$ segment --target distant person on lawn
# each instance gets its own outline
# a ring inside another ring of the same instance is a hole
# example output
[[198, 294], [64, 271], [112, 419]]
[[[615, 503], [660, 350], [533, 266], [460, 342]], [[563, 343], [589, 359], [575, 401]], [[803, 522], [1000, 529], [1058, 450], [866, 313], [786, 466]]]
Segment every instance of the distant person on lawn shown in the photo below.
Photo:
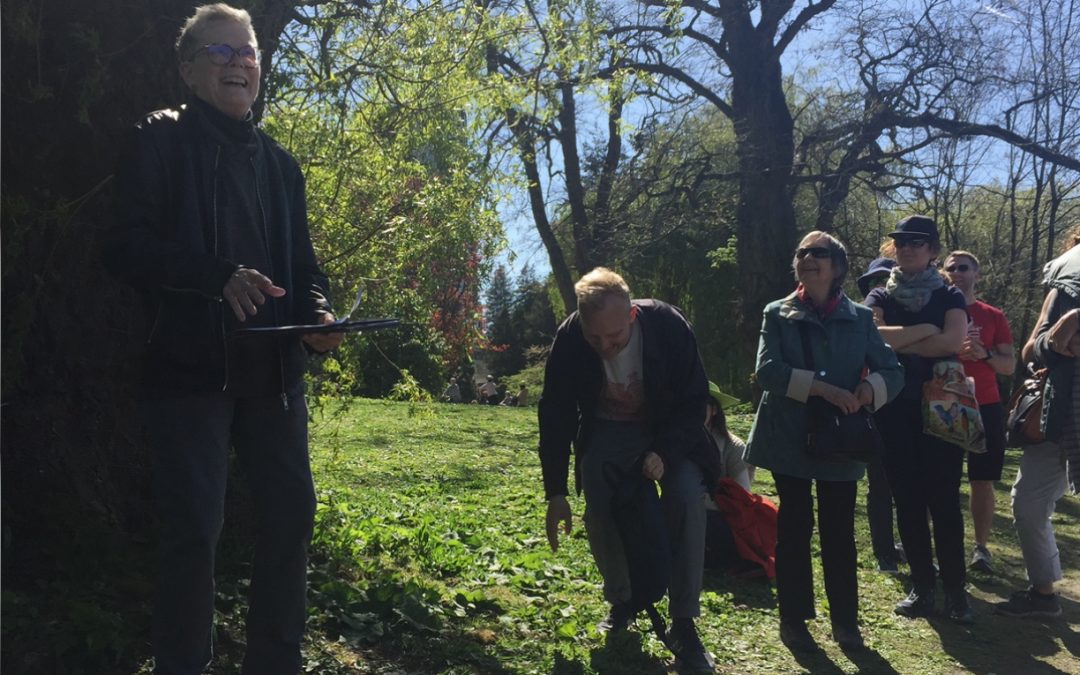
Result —
[[1066, 240], [1069, 248], [1060, 256], [1046, 265], [1044, 282], [1048, 290], [1040, 315], [1032, 334], [1023, 349], [1023, 360], [1049, 369], [1041, 427], [1045, 434], [1045, 442], [1025, 447], [1012, 491], [1012, 511], [1030, 586], [1013, 594], [1010, 599], [995, 606], [996, 613], [1012, 616], [1058, 616], [1062, 610], [1053, 585], [1062, 578], [1062, 566], [1051, 519], [1057, 502], [1067, 491], [1080, 492], [1080, 225], [1076, 225]]
[[342, 334], [229, 340], [228, 333], [239, 328], [329, 323], [335, 321], [327, 297], [328, 281], [317, 264], [308, 229], [304, 178], [294, 158], [253, 123], [251, 109], [260, 89], [260, 52], [248, 12], [220, 4], [202, 6], [185, 22], [176, 44], [180, 75], [192, 94], [186, 107], [152, 112], [136, 124], [122, 152], [116, 175], [118, 221], [105, 252], [105, 263], [119, 277], [143, 292], [153, 321], [147, 339], [141, 418], [153, 452], [153, 491], [160, 523], [159, 570], [153, 632], [154, 672], [160, 675], [196, 675], [205, 671], [212, 658], [215, 550], [222, 525], [229, 451], [234, 447], [251, 488], [257, 526], [242, 674], [289, 675], [299, 672], [305, 620], [307, 548], [312, 534], [315, 495], [308, 454], [307, 411], [304, 395], [305, 349], [322, 353], [340, 345]]
[[693, 619], [699, 616], [704, 560], [706, 475], [711, 482], [719, 473], [716, 454], [701, 423], [705, 416], [708, 386], [692, 328], [676, 308], [657, 300], [632, 300], [624, 279], [609, 269], [597, 268], [580, 279], [575, 286], [578, 309], [559, 326], [546, 366], [544, 386], [539, 403], [540, 451], [547, 508], [546, 529], [550, 547], [557, 550], [559, 524], [569, 534], [572, 513], [567, 499], [571, 444], [574, 448], [576, 486], [584, 489], [586, 530], [593, 556], [604, 580], [604, 598], [611, 604], [609, 615], [600, 625], [601, 630], [625, 630], [636, 619], [627, 604], [631, 596], [625, 552], [611, 513], [612, 489], [604, 478], [604, 466], [610, 462], [625, 471], [640, 464], [643, 476], [660, 482], [673, 553], [669, 608], [673, 622], [669, 636], [686, 672], [713, 672], [712, 660], [698, 637]]
[[997, 375], [1011, 376], [1015, 369], [1013, 338], [1007, 319], [1002, 311], [975, 298], [975, 287], [979, 279], [980, 263], [973, 253], [960, 250], [950, 253], [945, 260], [944, 269], [950, 283], [964, 293], [969, 317], [967, 335], [959, 354], [966, 375], [974, 380], [976, 397], [985, 429], [987, 451], [983, 453], [968, 453], [967, 468], [970, 487], [970, 504], [975, 542], [970, 569], [992, 574], [992, 556], [987, 547], [995, 508], [994, 482], [1001, 480], [1006, 446], [1006, 413], [1002, 404]]
[[478, 396], [481, 403], [492, 405], [498, 405], [501, 401], [499, 394], [498, 387], [492, 375], [487, 375], [485, 380], [478, 388]]
[[458, 403], [462, 403], [462, 397], [460, 388], [456, 379], [452, 377], [443, 393], [442, 398], [443, 402]]

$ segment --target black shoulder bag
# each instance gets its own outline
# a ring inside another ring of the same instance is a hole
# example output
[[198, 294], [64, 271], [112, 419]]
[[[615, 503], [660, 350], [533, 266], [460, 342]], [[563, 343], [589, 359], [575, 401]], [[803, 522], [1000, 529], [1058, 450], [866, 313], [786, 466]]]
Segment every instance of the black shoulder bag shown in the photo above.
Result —
[[[847, 414], [820, 396], [810, 396], [805, 404], [805, 450], [808, 457], [817, 461], [838, 462], [867, 462], [880, 452], [881, 440], [872, 414], [864, 408], [852, 414]], [[808, 368], [816, 371], [806, 322], [798, 321], [805, 362]]]

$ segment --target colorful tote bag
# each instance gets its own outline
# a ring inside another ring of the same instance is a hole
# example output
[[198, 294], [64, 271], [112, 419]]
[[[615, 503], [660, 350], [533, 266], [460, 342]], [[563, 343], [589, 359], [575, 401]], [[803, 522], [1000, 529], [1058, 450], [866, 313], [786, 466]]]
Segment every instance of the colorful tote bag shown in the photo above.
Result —
[[973, 379], [966, 376], [962, 365], [958, 360], [946, 359], [934, 363], [932, 377], [923, 384], [923, 433], [939, 438], [973, 453], [986, 453], [986, 433], [976, 398]]

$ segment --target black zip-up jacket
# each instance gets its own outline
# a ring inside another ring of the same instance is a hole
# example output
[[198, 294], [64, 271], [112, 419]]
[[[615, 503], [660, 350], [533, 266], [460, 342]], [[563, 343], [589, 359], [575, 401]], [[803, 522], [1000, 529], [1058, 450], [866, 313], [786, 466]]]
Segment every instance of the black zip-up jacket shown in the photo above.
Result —
[[[676, 308], [658, 300], [633, 300], [642, 334], [642, 360], [646, 415], [653, 434], [651, 450], [659, 455], [667, 468], [683, 456], [701, 466], [710, 485], [721, 473], [716, 454], [712, 449], [703, 426], [708, 390], [708, 383], [691, 326]], [[575, 478], [579, 477], [580, 460], [588, 445], [599, 395], [604, 383], [603, 365], [599, 356], [584, 338], [578, 313], [574, 312], [558, 328], [546, 366], [543, 392], [539, 401], [540, 455], [546, 498], [568, 494], [568, 472], [571, 443], [575, 452]]]
[[[239, 266], [219, 253], [222, 230], [217, 211], [217, 169], [223, 142], [208, 132], [199, 106], [184, 106], [179, 109], [152, 112], [138, 123], [125, 141], [116, 173], [117, 221], [104, 250], [104, 263], [116, 276], [146, 293], [152, 323], [148, 331], [145, 383], [152, 390], [204, 393], [226, 390], [229, 376], [224, 313], [233, 311], [221, 298], [225, 283]], [[262, 217], [271, 270], [259, 270], [287, 291], [285, 296], [274, 301], [275, 325], [318, 323], [320, 311], [330, 311], [327, 277], [318, 268], [308, 230], [304, 177], [292, 156], [265, 133], [256, 129], [254, 156], [256, 197]], [[296, 386], [302, 377], [305, 352], [298, 337], [278, 342], [278, 364], [268, 364], [280, 371], [282, 395]]]

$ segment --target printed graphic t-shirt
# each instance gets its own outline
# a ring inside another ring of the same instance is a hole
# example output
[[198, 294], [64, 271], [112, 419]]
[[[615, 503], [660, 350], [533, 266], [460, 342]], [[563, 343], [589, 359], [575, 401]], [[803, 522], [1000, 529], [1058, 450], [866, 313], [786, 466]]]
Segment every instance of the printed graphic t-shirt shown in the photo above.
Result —
[[639, 421], [643, 419], [644, 392], [643, 383], [642, 337], [639, 325], [636, 321], [631, 324], [631, 334], [627, 345], [610, 360], [602, 360], [605, 377], [605, 381], [598, 400], [597, 416], [602, 419], [617, 421]]

